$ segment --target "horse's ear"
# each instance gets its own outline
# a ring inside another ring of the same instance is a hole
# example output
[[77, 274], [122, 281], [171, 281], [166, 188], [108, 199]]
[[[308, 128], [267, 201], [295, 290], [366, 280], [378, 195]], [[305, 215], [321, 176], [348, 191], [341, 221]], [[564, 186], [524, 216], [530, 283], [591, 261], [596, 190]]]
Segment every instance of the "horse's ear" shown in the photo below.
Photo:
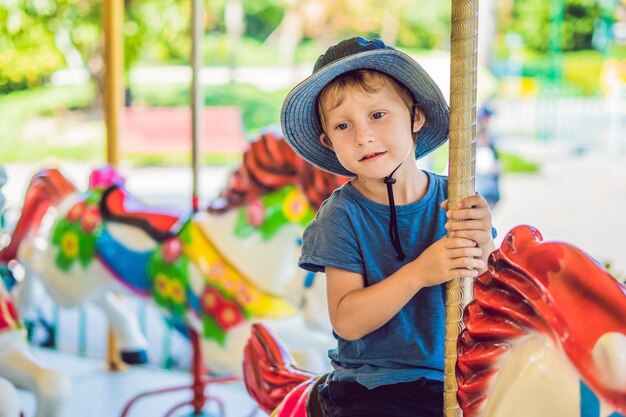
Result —
[[540, 232], [532, 226], [526, 225], [518, 225], [508, 232], [503, 241], [501, 249], [504, 254], [516, 253], [523, 249], [528, 247], [533, 244], [537, 244], [543, 241], [543, 238]]

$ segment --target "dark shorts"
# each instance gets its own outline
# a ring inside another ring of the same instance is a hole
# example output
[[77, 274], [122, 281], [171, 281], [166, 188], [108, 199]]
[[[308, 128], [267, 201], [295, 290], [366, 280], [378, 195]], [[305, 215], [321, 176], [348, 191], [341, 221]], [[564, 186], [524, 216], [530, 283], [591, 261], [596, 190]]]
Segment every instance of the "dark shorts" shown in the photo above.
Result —
[[422, 378], [418, 381], [381, 386], [371, 390], [355, 382], [345, 382], [331, 381], [326, 383], [319, 393], [321, 406], [326, 417], [441, 417], [443, 413], [443, 383], [439, 381], [427, 380]]

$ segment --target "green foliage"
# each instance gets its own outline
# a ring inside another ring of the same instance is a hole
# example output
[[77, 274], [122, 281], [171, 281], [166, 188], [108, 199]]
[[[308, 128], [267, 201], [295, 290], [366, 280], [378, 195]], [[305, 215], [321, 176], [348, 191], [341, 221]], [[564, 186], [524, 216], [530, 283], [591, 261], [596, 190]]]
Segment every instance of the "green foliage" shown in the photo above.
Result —
[[[267, 45], [261, 41], [253, 38], [243, 38], [235, 53], [235, 61], [238, 66], [268, 66], [277, 65], [279, 61], [279, 50], [277, 46], [269, 44]], [[203, 44], [203, 61], [206, 66], [226, 66], [230, 65], [231, 51], [230, 45], [227, 37], [224, 33], [211, 32], [205, 38]], [[310, 40], [306, 40], [301, 43], [296, 51], [295, 63], [313, 63], [325, 50], [317, 43]]]
[[[145, 166], [189, 166], [191, 163], [191, 156], [189, 152], [183, 153], [151, 154], [142, 154], [124, 155], [123, 159], [129, 162], [134, 166], [138, 167]], [[209, 153], [201, 156], [201, 165], [206, 166], [233, 166], [241, 161], [241, 154], [237, 153]]]
[[504, 152], [499, 152], [499, 157], [503, 172], [506, 173], [536, 173], [540, 171], [540, 166], [536, 163], [532, 161], [526, 159], [518, 155], [508, 153]]
[[601, 2], [597, 0], [569, 0], [565, 2], [563, 33], [563, 50], [568, 51], [576, 51], [586, 49], [592, 49], [592, 39], [596, 23], [601, 17], [602, 12], [601, 7]]
[[[100, 63], [103, 46], [101, 3], [87, 0], [5, 0], [0, 5], [0, 93], [40, 86], [51, 73], [66, 66], [66, 57], [77, 51], [84, 62], [73, 65], [85, 65], [96, 79], [102, 76]], [[126, 2], [125, 19], [123, 29], [125, 53], [124, 62], [126, 74], [140, 60], [146, 63], [187, 63], [190, 47], [188, 24], [190, 14], [188, 4], [179, 0], [140, 0]], [[70, 45], [62, 41], [66, 36], [70, 39]]]
[[54, 5], [47, 1], [34, 3], [29, 5], [22, 0], [0, 2], [0, 94], [5, 94], [12, 91], [39, 86], [54, 71], [64, 66], [63, 58], [56, 48], [53, 34], [40, 24], [36, 15], [40, 13], [53, 13]]
[[608, 54], [611, 58], [614, 58], [620, 60], [625, 60], [626, 58], [626, 45], [612, 45]]
[[563, 0], [562, 15], [557, 8], [557, 2], [541, 0], [514, 1], [513, 14], [513, 21], [509, 32], [515, 32], [521, 35], [527, 47], [536, 51], [547, 52], [551, 47], [550, 42], [557, 42], [560, 36], [560, 44], [552, 45], [552, 49], [559, 49], [565, 51], [574, 51], [588, 49], [592, 49], [592, 38], [596, 22], [601, 16], [601, 8], [598, 0]]
[[397, 43], [398, 46], [405, 47], [429, 49], [436, 48], [446, 48], [449, 43], [450, 33], [450, 8], [451, 2], [432, 2], [412, 1], [407, 3], [407, 7], [401, 17], [400, 26]]
[[284, 15], [284, 11], [282, 3], [278, 0], [268, 0], [264, 1], [252, 0], [244, 0], [245, 20], [245, 26], [246, 36], [259, 41], [264, 41], [279, 24]]
[[[128, 2], [124, 31], [125, 39], [125, 58], [128, 69], [140, 62], [146, 65], [165, 64], [188, 64], [191, 47], [191, 41], [189, 33], [190, 11], [189, 2], [184, 2], [180, 0], [141, 0]], [[210, 19], [212, 10], [207, 10]]]
[[[97, 86], [101, 89], [103, 76], [101, 57], [104, 48], [102, 26], [102, 3], [89, 0], [3, 0], [0, 4], [0, 93], [39, 86], [46, 81], [51, 73], [66, 66], [87, 68]], [[330, 39], [357, 34], [379, 37], [384, 24], [397, 39], [391, 40], [401, 46], [419, 48], [446, 47], [449, 37], [449, 3], [400, 0], [392, 7], [382, 0], [344, 1], [321, 0], [315, 4], [300, 4], [295, 7], [303, 18], [303, 39], [296, 53], [296, 62], [313, 62], [325, 48]], [[125, 20], [123, 26], [125, 75], [136, 65], [188, 64], [191, 46], [189, 33], [190, 3], [182, 0], [125, 0]], [[227, 39], [224, 12], [226, 0], [215, 0], [205, 7], [204, 25], [207, 35], [203, 53], [206, 65], [230, 65], [234, 62], [239, 65], [274, 65], [278, 62], [279, 54], [276, 38], [268, 39], [280, 26], [290, 3], [283, 0], [243, 0], [245, 30], [243, 39], [232, 57], [233, 49]]]

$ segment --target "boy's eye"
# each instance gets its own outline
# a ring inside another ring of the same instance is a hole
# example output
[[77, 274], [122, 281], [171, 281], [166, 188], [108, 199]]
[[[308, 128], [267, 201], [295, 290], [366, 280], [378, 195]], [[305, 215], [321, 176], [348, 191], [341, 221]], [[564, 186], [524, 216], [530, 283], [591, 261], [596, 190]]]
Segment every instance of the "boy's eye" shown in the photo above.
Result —
[[376, 112], [372, 114], [372, 118], [375, 119], [379, 119], [383, 117], [385, 113], [381, 111], [382, 112]]
[[344, 130], [348, 128], [348, 124], [346, 123], [340, 123], [335, 126], [335, 129], [340, 130]]

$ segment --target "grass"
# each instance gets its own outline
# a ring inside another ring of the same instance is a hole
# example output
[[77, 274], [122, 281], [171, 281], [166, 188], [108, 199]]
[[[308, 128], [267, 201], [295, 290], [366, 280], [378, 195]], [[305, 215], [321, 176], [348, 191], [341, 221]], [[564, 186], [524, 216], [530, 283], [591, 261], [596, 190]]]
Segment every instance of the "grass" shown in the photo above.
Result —
[[81, 161], [104, 160], [104, 145], [98, 147], [91, 144], [72, 146], [57, 146], [42, 142], [34, 142], [24, 143], [17, 141], [9, 141], [3, 139], [0, 143], [0, 164], [12, 162], [36, 162], [48, 160], [72, 160]]
[[0, 120], [18, 122], [36, 116], [50, 116], [60, 111], [84, 109], [90, 106], [94, 99], [95, 93], [95, 88], [91, 83], [83, 86], [47, 86], [29, 90], [14, 92], [0, 97]]
[[503, 152], [499, 152], [499, 157], [502, 167], [504, 173], [517, 174], [523, 173], [527, 174], [532, 173], [537, 173], [541, 170], [539, 164], [529, 160], [523, 158], [518, 155]]
[[[540, 172], [540, 165], [532, 161], [515, 154], [499, 151], [498, 154], [503, 174], [532, 174]], [[433, 152], [430, 167], [433, 172], [441, 173], [446, 172], [448, 161], [448, 146], [442, 146]]]
[[53, 137], [25, 137], [24, 128], [28, 122], [38, 118], [50, 119], [57, 116], [65, 115], [85, 109], [90, 106], [94, 98], [95, 90], [92, 85], [81, 86], [43, 87], [36, 89], [16, 92], [0, 97], [0, 163], [12, 162], [16, 161], [27, 162], [41, 161], [47, 158], [84, 160], [101, 159], [104, 152], [104, 145], [95, 147], [93, 142], [77, 144], [66, 144], [62, 139], [57, 140]]
[[[124, 160], [129, 162], [134, 166], [191, 166], [191, 155], [188, 153], [169, 153], [167, 154], [142, 154], [124, 155]], [[208, 166], [230, 166], [235, 164], [241, 160], [241, 154], [237, 153], [212, 153], [202, 155], [201, 160], [201, 165]]]

